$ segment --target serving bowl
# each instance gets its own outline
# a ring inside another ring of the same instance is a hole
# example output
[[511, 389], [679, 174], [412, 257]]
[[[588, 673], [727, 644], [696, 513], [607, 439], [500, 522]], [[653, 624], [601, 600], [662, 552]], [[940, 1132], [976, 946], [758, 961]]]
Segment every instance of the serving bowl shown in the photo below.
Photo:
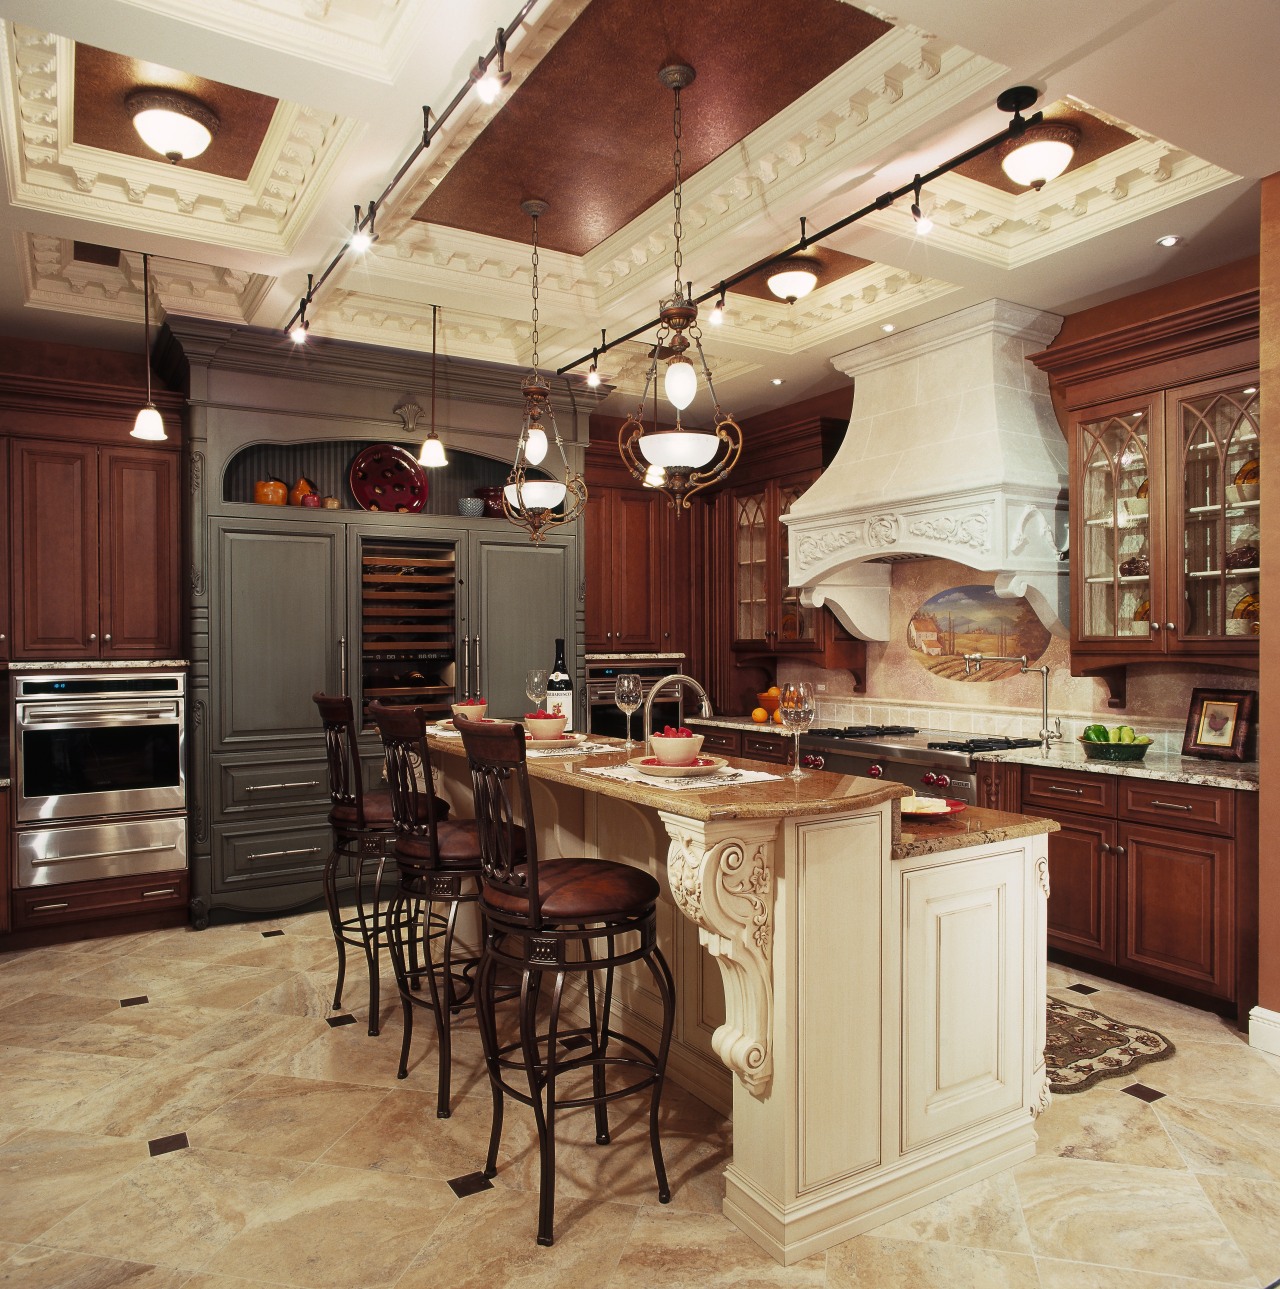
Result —
[[1140, 761], [1144, 758], [1148, 750], [1152, 745], [1151, 741], [1127, 743], [1106, 743], [1078, 738], [1078, 742], [1084, 751], [1086, 758], [1103, 761], [1120, 762]]
[[650, 736], [650, 744], [654, 755], [662, 765], [669, 766], [687, 765], [697, 758], [704, 740], [704, 736], [696, 733], [690, 737], [671, 737], [655, 734]]
[[762, 693], [756, 694], [757, 702], [757, 706], [765, 710], [771, 717], [780, 705], [780, 695], [776, 694]]
[[478, 720], [485, 716], [487, 709], [487, 702], [471, 703], [452, 703], [451, 708], [455, 717], [466, 720]]
[[558, 738], [564, 731], [568, 719], [563, 715], [542, 717], [526, 714], [523, 719], [523, 723], [530, 736], [536, 740], [552, 740]]

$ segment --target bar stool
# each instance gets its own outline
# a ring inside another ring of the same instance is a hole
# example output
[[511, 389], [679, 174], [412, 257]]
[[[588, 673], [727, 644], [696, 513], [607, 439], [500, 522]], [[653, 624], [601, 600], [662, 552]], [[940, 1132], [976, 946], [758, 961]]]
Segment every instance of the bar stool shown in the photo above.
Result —
[[[369, 970], [369, 1036], [379, 1035], [380, 978], [378, 957], [380, 946], [388, 940], [381, 904], [381, 891], [386, 859], [396, 841], [390, 794], [387, 790], [368, 791], [364, 790], [353, 705], [349, 696], [313, 694], [324, 728], [331, 805], [329, 820], [333, 835], [333, 847], [322, 873], [323, 890], [337, 949], [338, 967], [333, 1009], [340, 1009], [346, 968], [346, 946], [360, 947], [364, 952]], [[355, 914], [344, 916], [338, 902], [338, 868], [342, 858], [352, 859], [355, 879]], [[371, 902], [365, 902], [365, 866], [375, 860]], [[439, 817], [448, 814], [447, 802], [434, 801]]]
[[[479, 899], [481, 860], [476, 822], [437, 820], [433, 793], [425, 788], [431, 781], [431, 760], [425, 737], [426, 713], [420, 708], [389, 707], [375, 701], [368, 709], [383, 739], [396, 839], [394, 849], [400, 883], [386, 914], [392, 960], [403, 1011], [403, 1038], [397, 1078], [406, 1079], [415, 1007], [430, 1007], [435, 1022], [439, 1055], [437, 1118], [450, 1118], [451, 1017], [474, 1002], [475, 973], [480, 957], [454, 958], [454, 944], [460, 908]], [[438, 966], [433, 955], [433, 945], [441, 949]], [[428, 987], [427, 999], [420, 990], [424, 977]]]
[[[674, 980], [657, 943], [656, 908], [660, 885], [649, 873], [616, 861], [587, 858], [538, 859], [522, 725], [502, 722], [458, 722], [471, 771], [482, 861], [481, 905], [486, 933], [476, 986], [477, 1007], [493, 1099], [493, 1116], [485, 1176], [496, 1175], [505, 1096], [533, 1107], [540, 1153], [539, 1245], [553, 1244], [556, 1112], [561, 1109], [593, 1106], [597, 1144], [609, 1143], [608, 1102], [650, 1089], [650, 1142], [660, 1202], [668, 1203], [670, 1192], [660, 1145], [658, 1116], [673, 1023]], [[662, 1001], [662, 1028], [658, 1053], [610, 1027], [614, 968], [642, 960], [653, 978]], [[500, 968], [519, 976], [518, 1040], [501, 1044], [497, 1024], [495, 985]], [[566, 978], [576, 975], [585, 979], [589, 1023], [562, 1030], [560, 1013]], [[577, 1096], [558, 1095], [557, 1082], [563, 1075], [589, 1070], [591, 1091]], [[552, 978], [547, 1026], [539, 1033], [538, 1008], [544, 977]], [[605, 1072], [618, 1071], [629, 1082], [609, 1090]], [[517, 818], [523, 820], [525, 853], [521, 855]], [[605, 973], [601, 999], [597, 998], [596, 973]]]

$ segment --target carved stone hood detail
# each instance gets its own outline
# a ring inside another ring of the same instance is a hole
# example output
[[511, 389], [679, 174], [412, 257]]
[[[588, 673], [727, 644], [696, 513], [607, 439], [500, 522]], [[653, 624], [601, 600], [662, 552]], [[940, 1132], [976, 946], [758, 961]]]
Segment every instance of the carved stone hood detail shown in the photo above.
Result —
[[856, 380], [850, 427], [831, 465], [788, 512], [790, 582], [811, 605], [828, 604], [848, 629], [864, 639], [889, 639], [889, 560], [936, 555], [996, 574], [995, 589], [1000, 596], [1024, 596], [1054, 633], [1066, 635], [1068, 587], [1065, 551], [1067, 525], [1067, 444], [1054, 416], [1046, 377], [1026, 357], [1047, 347], [1061, 325], [1061, 317], [999, 300], [991, 300], [835, 357], [834, 364]]

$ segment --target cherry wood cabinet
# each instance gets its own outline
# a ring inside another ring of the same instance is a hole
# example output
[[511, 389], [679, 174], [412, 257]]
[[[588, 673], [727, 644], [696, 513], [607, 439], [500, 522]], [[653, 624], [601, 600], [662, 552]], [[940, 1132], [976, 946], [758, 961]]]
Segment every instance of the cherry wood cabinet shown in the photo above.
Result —
[[1231, 1008], [1243, 1027], [1257, 996], [1257, 792], [1051, 767], [982, 763], [979, 770], [980, 800], [986, 805], [1015, 810], [1056, 819], [1062, 830], [1049, 836], [1048, 941], [1055, 956], [1096, 973], [1204, 1005]]
[[670, 588], [664, 525], [665, 497], [631, 487], [591, 486], [584, 516], [585, 609], [585, 641], [588, 652], [661, 652], [669, 650], [669, 627], [664, 626], [663, 602]]
[[177, 656], [179, 634], [178, 553], [178, 458], [172, 453], [136, 448], [37, 440], [14, 440], [11, 449], [13, 588], [13, 657], [24, 659], [139, 659]]
[[8, 789], [0, 788], [0, 934], [7, 933], [11, 928], [11, 893], [16, 884], [14, 874], [11, 869], [10, 806], [10, 794]]
[[1257, 670], [1260, 607], [1259, 464], [1263, 436], [1258, 365], [1258, 294], [1254, 290], [1080, 341], [1052, 347], [1032, 359], [1048, 373], [1070, 447], [1071, 599], [1071, 664], [1073, 673], [1102, 676], [1111, 690], [1113, 706], [1123, 706], [1128, 665], [1172, 661]]
[[12, 621], [10, 597], [10, 567], [8, 522], [4, 517], [10, 514], [8, 453], [4, 444], [0, 441], [0, 662], [6, 662], [11, 656]]

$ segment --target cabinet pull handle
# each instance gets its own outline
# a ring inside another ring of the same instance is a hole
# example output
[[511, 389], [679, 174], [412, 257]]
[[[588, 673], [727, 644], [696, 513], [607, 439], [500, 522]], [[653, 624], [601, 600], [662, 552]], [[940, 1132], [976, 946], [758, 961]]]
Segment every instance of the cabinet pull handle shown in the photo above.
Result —
[[1193, 811], [1193, 806], [1188, 804], [1167, 802], [1159, 800], [1152, 799], [1149, 804], [1154, 808], [1158, 808], [1188, 812]]
[[345, 697], [348, 693], [348, 671], [347, 642], [345, 634], [338, 639], [340, 658], [340, 693]]
[[141, 893], [141, 898], [156, 898], [177, 895], [176, 887], [145, 891]]
[[1053, 784], [1047, 785], [1050, 791], [1079, 796], [1084, 796], [1084, 789], [1077, 787], [1070, 787]]
[[285, 782], [257, 785], [249, 785], [245, 788], [246, 792], [312, 787], [318, 786], [318, 780]]
[[482, 697], [484, 693], [481, 662], [481, 637], [477, 632], [473, 638], [474, 648], [475, 697]]
[[66, 909], [70, 907], [69, 903], [65, 902], [35, 905], [32, 910], [33, 913], [47, 911], [55, 911], [61, 909]]
[[[89, 852], [51, 856], [37, 861], [40, 866], [48, 866], [56, 864], [101, 858], [110, 858], [121, 853], [118, 849], [99, 852]], [[139, 854], [172, 851], [177, 849], [176, 843], [163, 843], [129, 848], [127, 854]]]
[[263, 859], [312, 854], [320, 854], [320, 847], [311, 847], [309, 848], [286, 849], [277, 851], [252, 853], [246, 856], [246, 861], [250, 862]]

